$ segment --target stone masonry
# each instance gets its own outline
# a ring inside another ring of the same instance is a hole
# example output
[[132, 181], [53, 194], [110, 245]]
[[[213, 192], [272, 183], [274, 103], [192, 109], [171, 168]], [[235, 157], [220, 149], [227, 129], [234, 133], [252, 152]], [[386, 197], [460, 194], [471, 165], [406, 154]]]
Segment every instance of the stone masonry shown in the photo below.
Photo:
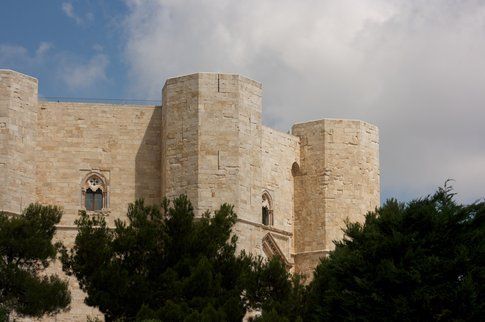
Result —
[[[333, 249], [333, 240], [342, 239], [344, 220], [362, 221], [366, 212], [379, 205], [379, 140], [377, 127], [363, 121], [326, 119], [293, 125], [290, 135], [262, 125], [262, 87], [260, 83], [238, 75], [210, 73], [200, 73], [168, 79], [162, 89], [162, 106], [119, 105], [92, 103], [53, 102], [38, 101], [37, 79], [9, 70], [0, 70], [0, 210], [17, 215], [31, 202], [63, 206], [64, 213], [56, 238], [71, 246], [76, 233], [74, 222], [80, 210], [86, 210], [88, 194], [98, 188], [102, 191], [102, 208], [94, 210], [105, 215], [111, 226], [116, 218], [124, 218], [128, 203], [143, 197], [148, 204], [159, 204], [163, 197], [171, 198], [186, 193], [193, 204], [197, 216], [208, 210], [214, 210], [224, 202], [233, 204], [238, 217], [234, 231], [238, 236], [238, 247], [264, 257], [281, 256], [289, 270], [311, 276], [311, 271], [326, 254]], [[100, 316], [99, 312], [83, 304], [84, 297], [75, 279], [70, 278], [73, 300], [71, 310], [56, 316], [55, 321], [85, 321], [87, 316]], [[58, 262], [54, 263], [50, 270], [62, 275]]]

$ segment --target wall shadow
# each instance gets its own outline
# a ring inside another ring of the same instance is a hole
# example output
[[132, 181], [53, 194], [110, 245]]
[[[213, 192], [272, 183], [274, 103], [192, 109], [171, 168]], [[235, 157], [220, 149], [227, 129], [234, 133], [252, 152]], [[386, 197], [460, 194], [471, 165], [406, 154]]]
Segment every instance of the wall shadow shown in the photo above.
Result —
[[155, 109], [154, 109], [135, 158], [135, 195], [136, 199], [143, 198], [146, 205], [159, 205], [161, 201], [161, 138], [162, 116], [162, 107], [157, 105]]

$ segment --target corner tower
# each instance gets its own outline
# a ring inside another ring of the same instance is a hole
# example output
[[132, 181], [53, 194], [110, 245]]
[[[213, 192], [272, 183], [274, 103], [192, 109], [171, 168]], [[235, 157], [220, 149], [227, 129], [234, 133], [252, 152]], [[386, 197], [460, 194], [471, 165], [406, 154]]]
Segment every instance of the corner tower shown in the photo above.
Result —
[[0, 210], [12, 213], [21, 213], [26, 206], [36, 201], [35, 192], [35, 146], [37, 122], [38, 79], [10, 70], [0, 70]]
[[326, 119], [293, 125], [292, 133], [300, 138], [300, 166], [295, 176], [294, 215], [294, 241], [295, 263], [297, 271], [307, 274], [318, 264], [320, 258], [326, 255], [334, 248], [333, 241], [342, 239], [343, 235], [344, 222], [347, 218], [352, 222], [362, 222], [366, 213], [379, 205], [380, 201], [379, 146], [377, 126], [365, 122], [354, 120], [341, 120]]
[[187, 194], [193, 204], [197, 217], [205, 211], [217, 209], [224, 202], [233, 204], [238, 217], [252, 221], [259, 221], [261, 214], [261, 99], [262, 88], [261, 84], [241, 76], [228, 74], [200, 73], [168, 79], [163, 89], [162, 121], [162, 195], [171, 198], [183, 193]]

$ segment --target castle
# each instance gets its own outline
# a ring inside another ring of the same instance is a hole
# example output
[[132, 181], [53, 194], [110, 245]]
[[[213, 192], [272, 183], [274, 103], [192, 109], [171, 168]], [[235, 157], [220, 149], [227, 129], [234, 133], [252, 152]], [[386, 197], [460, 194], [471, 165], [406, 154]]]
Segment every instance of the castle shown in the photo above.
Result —
[[[80, 210], [103, 213], [111, 226], [115, 218], [124, 218], [128, 203], [143, 197], [148, 204], [159, 204], [163, 197], [172, 198], [186, 193], [193, 204], [197, 216], [226, 202], [234, 205], [238, 220], [234, 230], [238, 237], [238, 247], [267, 258], [278, 254], [292, 271], [308, 275], [321, 258], [333, 248], [332, 240], [341, 239], [344, 220], [361, 221], [365, 213], [380, 204], [378, 130], [376, 126], [357, 120], [325, 119], [292, 125], [291, 134], [283, 133], [262, 125], [262, 87], [260, 83], [238, 75], [210, 73], [200, 73], [168, 79], [163, 88], [161, 106], [99, 104], [94, 103], [50, 102], [38, 100], [38, 83], [36, 79], [11, 70], [0, 70], [0, 211], [19, 213], [31, 202], [63, 206], [64, 215], [57, 231], [57, 238], [72, 246], [76, 231], [74, 223]], [[73, 301], [71, 312], [59, 315], [58, 320], [85, 320], [91, 309], [82, 304], [83, 295], [71, 278]]]

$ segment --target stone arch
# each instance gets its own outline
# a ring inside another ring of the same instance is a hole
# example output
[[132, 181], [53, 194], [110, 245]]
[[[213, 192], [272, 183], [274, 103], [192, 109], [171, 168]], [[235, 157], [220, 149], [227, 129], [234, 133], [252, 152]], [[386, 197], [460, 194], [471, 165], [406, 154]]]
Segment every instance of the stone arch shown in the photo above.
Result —
[[106, 178], [103, 174], [98, 171], [92, 171], [85, 175], [81, 182], [81, 208], [88, 211], [103, 211], [109, 207], [109, 199], [108, 182]]
[[290, 269], [292, 265], [291, 265], [273, 237], [271, 233], [267, 233], [263, 238], [262, 242], [262, 246], [264, 254], [265, 254], [266, 258], [270, 259], [276, 256], [282, 261], [288, 271]]
[[267, 190], [264, 190], [262, 194], [262, 221], [263, 225], [266, 225], [271, 226], [274, 224], [273, 211], [273, 200], [270, 194]]

